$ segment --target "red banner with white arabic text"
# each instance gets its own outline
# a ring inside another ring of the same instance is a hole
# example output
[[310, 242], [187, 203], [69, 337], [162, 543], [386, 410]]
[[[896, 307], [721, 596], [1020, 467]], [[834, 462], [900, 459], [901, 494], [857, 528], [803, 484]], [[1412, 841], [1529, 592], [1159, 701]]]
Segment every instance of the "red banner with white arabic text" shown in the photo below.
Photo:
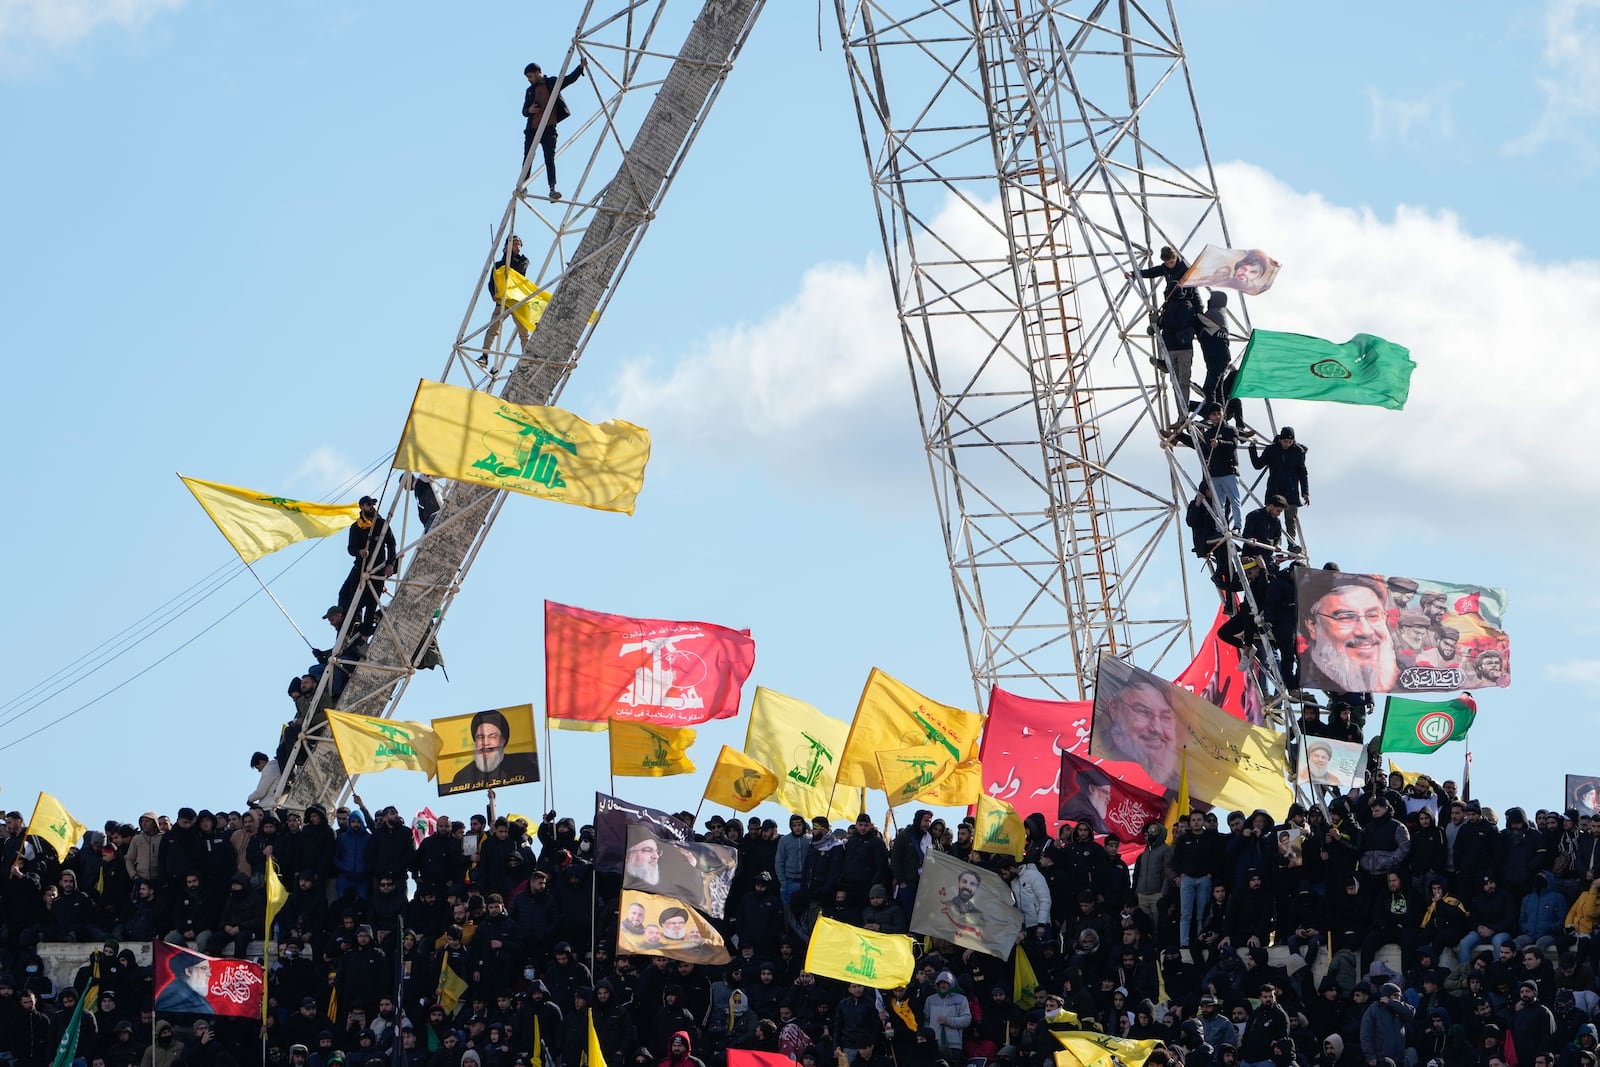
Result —
[[214, 958], [161, 941], [156, 941], [153, 955], [154, 1009], [158, 1015], [185, 1013], [260, 1019], [264, 985], [262, 965], [245, 960]]

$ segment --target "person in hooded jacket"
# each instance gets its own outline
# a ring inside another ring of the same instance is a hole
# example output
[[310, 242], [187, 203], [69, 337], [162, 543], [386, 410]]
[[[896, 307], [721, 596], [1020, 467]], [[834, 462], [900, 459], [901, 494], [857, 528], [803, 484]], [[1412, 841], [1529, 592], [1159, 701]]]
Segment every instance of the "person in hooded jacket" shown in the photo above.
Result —
[[674, 983], [667, 985], [663, 997], [663, 1005], [655, 1014], [649, 1028], [647, 1046], [660, 1055], [666, 1054], [673, 1039], [681, 1034], [688, 1034], [692, 1043], [698, 1044], [700, 1039], [700, 1027], [689, 1010], [682, 1004], [682, 989]]
[[1521, 896], [1534, 887], [1535, 876], [1549, 865], [1549, 858], [1543, 836], [1529, 827], [1524, 810], [1520, 807], [1511, 807], [1505, 811], [1505, 829], [1500, 831], [1495, 850], [1495, 866], [1506, 889], [1516, 896]]
[[705, 1067], [704, 1063], [692, 1054], [693, 1045], [689, 1031], [683, 1030], [672, 1035], [664, 1058], [659, 1061], [657, 1067]]
[[924, 1008], [927, 1024], [935, 1030], [941, 1048], [957, 1054], [962, 1050], [965, 1032], [973, 1020], [970, 1004], [966, 995], [956, 983], [954, 976], [950, 971], [941, 971], [934, 980], [937, 992], [925, 1001]]
[[1540, 871], [1534, 877], [1532, 887], [1521, 900], [1518, 928], [1521, 932], [1515, 940], [1520, 949], [1534, 944], [1542, 951], [1561, 941], [1567, 908], [1566, 900], [1554, 885], [1554, 880], [1548, 872]]
[[1167, 828], [1160, 822], [1151, 822], [1143, 830], [1145, 847], [1135, 862], [1132, 874], [1133, 887], [1140, 908], [1154, 924], [1160, 921], [1159, 904], [1161, 898], [1173, 883], [1173, 849], [1167, 842]]

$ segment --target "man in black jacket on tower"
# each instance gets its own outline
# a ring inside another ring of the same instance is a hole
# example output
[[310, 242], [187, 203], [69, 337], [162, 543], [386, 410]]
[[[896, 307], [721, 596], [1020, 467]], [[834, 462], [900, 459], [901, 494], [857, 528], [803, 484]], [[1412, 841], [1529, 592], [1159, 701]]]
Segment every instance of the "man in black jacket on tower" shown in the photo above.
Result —
[[1285, 426], [1279, 430], [1274, 443], [1258, 450], [1258, 444], [1253, 440], [1248, 443], [1252, 466], [1257, 470], [1266, 469], [1268, 473], [1265, 494], [1269, 500], [1276, 495], [1285, 499], [1285, 526], [1293, 549], [1293, 542], [1299, 537], [1298, 508], [1310, 505], [1306, 453], [1306, 446], [1297, 443], [1293, 427]]
[[342, 612], [350, 613], [354, 604], [353, 632], [370, 637], [376, 628], [378, 605], [384, 580], [394, 574], [397, 557], [396, 541], [389, 524], [377, 511], [378, 500], [370, 496], [364, 496], [359, 500], [360, 515], [348, 530], [347, 550], [353, 561], [351, 569], [339, 592], [337, 606]]

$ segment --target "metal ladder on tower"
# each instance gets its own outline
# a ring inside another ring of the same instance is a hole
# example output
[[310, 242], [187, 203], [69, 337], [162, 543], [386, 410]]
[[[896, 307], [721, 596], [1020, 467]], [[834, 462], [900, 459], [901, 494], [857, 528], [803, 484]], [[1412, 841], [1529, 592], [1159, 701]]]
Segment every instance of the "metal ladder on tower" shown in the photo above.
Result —
[[[592, 1], [585, 9], [566, 62], [585, 61], [598, 105], [569, 143], [590, 145], [574, 194], [556, 205], [525, 193], [521, 179], [505, 211], [468, 306], [445, 372], [479, 373], [478, 357], [512, 366], [505, 378], [486, 373], [475, 385], [517, 404], [551, 405], [559, 395], [693, 143], [764, 6], [765, 0], [705, 0], [681, 46], [674, 51], [656, 42], [666, 0], [633, 1], [610, 13], [596, 15]], [[426, 534], [402, 548], [404, 570], [390, 585], [393, 595], [362, 659], [330, 664], [288, 757], [281, 794], [288, 807], [334, 803], [349, 787], [349, 779], [321, 713], [330, 679], [338, 668], [350, 672], [336, 708], [368, 716], [391, 717], [503, 505], [503, 491], [452, 483], [440, 496], [441, 509]], [[521, 211], [549, 212], [550, 247], [537, 263], [530, 257], [530, 279], [553, 295], [524, 347], [509, 350], [518, 332], [505, 322], [496, 348], [491, 325], [471, 327], [491, 266]], [[584, 193], [624, 145], [613, 176], [590, 197]], [[540, 152], [536, 142], [519, 178], [532, 181]], [[641, 97], [651, 100], [642, 117], [635, 119]], [[577, 84], [563, 93], [572, 102]]]

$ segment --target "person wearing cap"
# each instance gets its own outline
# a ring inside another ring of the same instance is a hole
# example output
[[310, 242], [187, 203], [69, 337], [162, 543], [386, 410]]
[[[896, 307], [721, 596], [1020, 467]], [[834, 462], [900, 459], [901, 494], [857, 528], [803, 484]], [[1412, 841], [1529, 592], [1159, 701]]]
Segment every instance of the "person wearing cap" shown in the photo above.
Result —
[[339, 592], [337, 607], [343, 612], [353, 612], [352, 626], [355, 631], [369, 636], [376, 630], [376, 617], [384, 580], [394, 574], [397, 559], [396, 542], [388, 521], [377, 512], [378, 501], [372, 496], [362, 496], [359, 502], [360, 513], [347, 533], [347, 550], [353, 561], [351, 569]]
[[1246, 516], [1242, 535], [1246, 542], [1241, 548], [1241, 554], [1259, 558], [1270, 566], [1279, 548], [1283, 533], [1283, 524], [1281, 520], [1287, 508], [1287, 500], [1280, 494], [1270, 494], [1263, 507], [1255, 509]]
[[1207, 402], [1199, 409], [1203, 424], [1195, 434], [1186, 434], [1184, 439], [1195, 448], [1210, 479], [1212, 504], [1222, 522], [1237, 531], [1240, 527], [1242, 518], [1237, 446], [1238, 435], [1236, 430], [1225, 423], [1223, 406], [1215, 402]]
[[1305, 446], [1297, 442], [1294, 427], [1284, 426], [1278, 431], [1273, 444], [1260, 449], [1254, 439], [1249, 442], [1249, 453], [1252, 465], [1257, 470], [1267, 469], [1266, 497], [1281, 496], [1285, 501], [1284, 522], [1294, 551], [1293, 543], [1299, 535], [1298, 508], [1310, 505]]
[[844, 846], [842, 878], [844, 887], [848, 890], [850, 906], [858, 909], [867, 902], [868, 891], [872, 885], [887, 883], [890, 879], [887, 847], [881, 834], [873, 824], [869, 815], [863, 811], [852, 826]]
[[1549, 1007], [1541, 1002], [1538, 982], [1527, 978], [1518, 984], [1514, 1006], [1510, 1014], [1509, 1034], [1511, 1044], [1516, 1050], [1521, 1062], [1531, 1063], [1535, 1052], [1549, 1051], [1557, 1028], [1555, 1018]]

